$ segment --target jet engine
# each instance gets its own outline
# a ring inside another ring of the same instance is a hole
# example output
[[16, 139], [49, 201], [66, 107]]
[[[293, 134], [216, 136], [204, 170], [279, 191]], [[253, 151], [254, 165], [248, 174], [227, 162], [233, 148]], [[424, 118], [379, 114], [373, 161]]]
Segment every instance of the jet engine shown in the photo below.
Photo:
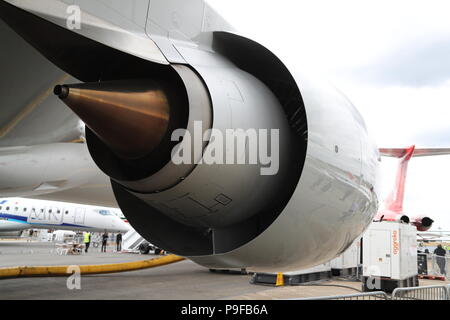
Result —
[[[250, 268], [254, 270], [277, 271], [307, 268], [330, 260], [344, 252], [371, 222], [378, 208], [377, 179], [379, 160], [378, 149], [368, 136], [363, 119], [348, 99], [332, 86], [313, 77], [282, 61], [279, 57], [257, 42], [230, 32], [220, 31], [210, 33], [210, 48], [179, 45], [177, 51], [185, 61], [162, 63], [146, 60], [66, 29], [31, 14], [8, 7], [15, 19], [3, 18], [52, 62], [82, 82], [75, 84], [61, 84], [55, 88], [55, 94], [86, 123], [86, 137], [90, 154], [100, 169], [110, 177], [117, 203], [132, 226], [149, 242], [172, 253], [187, 257], [208, 268]], [[17, 25], [18, 16], [27, 20], [27, 26]]]
[[414, 217], [411, 222], [412, 225], [416, 226], [417, 230], [422, 232], [424, 231], [428, 231], [432, 226], [434, 222], [431, 218], [423, 215], [415, 217]]
[[390, 210], [384, 210], [378, 214], [379, 218], [376, 218], [375, 221], [392, 221], [396, 222], [409, 224], [410, 223], [410, 219], [407, 215], [389, 211]]

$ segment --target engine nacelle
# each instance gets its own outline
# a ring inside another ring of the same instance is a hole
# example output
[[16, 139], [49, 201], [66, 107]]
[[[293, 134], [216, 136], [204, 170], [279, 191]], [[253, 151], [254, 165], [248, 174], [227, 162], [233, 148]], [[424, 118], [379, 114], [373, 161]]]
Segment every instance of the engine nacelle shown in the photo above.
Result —
[[389, 221], [408, 224], [410, 223], [410, 219], [407, 215], [395, 212], [393, 212], [389, 210], [382, 210], [382, 211], [378, 213], [376, 219], [375, 217], [375, 221]]
[[412, 225], [416, 226], [417, 230], [422, 232], [424, 231], [428, 231], [432, 226], [434, 222], [431, 218], [423, 215], [415, 217], [414, 217], [411, 222]]
[[[88, 83], [57, 86], [54, 92], [87, 124], [86, 135], [89, 150], [98, 167], [110, 177], [117, 202], [132, 226], [151, 243], [170, 252], [187, 257], [209, 268], [246, 268], [281, 271], [311, 267], [330, 260], [344, 252], [372, 221], [378, 207], [377, 182], [379, 159], [378, 149], [368, 136], [364, 121], [348, 99], [330, 85], [289, 69], [278, 57], [256, 42], [225, 32], [214, 32], [213, 51], [178, 45], [176, 49], [187, 63], [162, 65], [135, 58], [88, 40], [93, 52], [109, 52], [115, 62], [102, 70], [104, 64], [93, 65], [68, 63], [71, 52], [62, 61], [58, 55], [52, 57], [58, 66]], [[84, 44], [87, 40], [71, 33], [65, 33], [66, 41]], [[78, 61], [84, 57], [72, 57]]]
[[[348, 100], [332, 87], [299, 75], [293, 76], [279, 59], [258, 44], [242, 38], [235, 38], [222, 35], [223, 47], [218, 47], [218, 53], [182, 51], [185, 57], [193, 57], [190, 66], [172, 65], [178, 92], [186, 99], [175, 107], [187, 114], [183, 127], [170, 131], [173, 146], [170, 159], [157, 165], [151, 162], [154, 152], [140, 159], [121, 159], [91, 130], [87, 130], [88, 145], [93, 158], [102, 170], [111, 177], [116, 198], [122, 210], [135, 229], [150, 242], [173, 253], [187, 257], [208, 268], [251, 268], [255, 270], [285, 270], [310, 267], [330, 260], [346, 250], [351, 244], [368, 226], [377, 210], [376, 179], [378, 164], [378, 150], [368, 137], [363, 120]], [[147, 161], [151, 170], [145, 169], [131, 179], [126, 177], [129, 168], [138, 173]], [[244, 132], [244, 138], [230, 135], [236, 143], [230, 147], [229, 132]], [[249, 53], [260, 50], [261, 62]], [[179, 163], [180, 158], [193, 160]], [[260, 66], [271, 66], [265, 70]]]
[[417, 216], [411, 219], [407, 215], [387, 210], [383, 210], [377, 214], [375, 221], [391, 221], [400, 223], [404, 223], [414, 225], [418, 231], [428, 231], [432, 226], [434, 222], [432, 219], [424, 215]]

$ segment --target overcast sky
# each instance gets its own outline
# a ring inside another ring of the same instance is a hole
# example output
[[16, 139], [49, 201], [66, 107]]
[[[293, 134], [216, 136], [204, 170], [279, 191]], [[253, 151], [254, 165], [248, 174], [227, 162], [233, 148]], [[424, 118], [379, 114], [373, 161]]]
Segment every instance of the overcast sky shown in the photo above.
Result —
[[[322, 0], [307, 1], [291, 0], [209, 0], [210, 4], [244, 35], [250, 35], [277, 53], [297, 59], [300, 65], [312, 66], [316, 73], [330, 80], [349, 97], [364, 117], [371, 135], [380, 147], [403, 147], [415, 144], [419, 147], [450, 147], [450, 1], [446, 0], [394, 0], [379, 0], [375, 1], [353, 0], [328, 1]], [[450, 156], [412, 159], [409, 168], [404, 206], [406, 214], [413, 216], [418, 213], [428, 214], [436, 221], [434, 229], [450, 230], [450, 206], [446, 201], [450, 194]], [[383, 159], [381, 170], [383, 199], [392, 188], [397, 166], [397, 159]]]

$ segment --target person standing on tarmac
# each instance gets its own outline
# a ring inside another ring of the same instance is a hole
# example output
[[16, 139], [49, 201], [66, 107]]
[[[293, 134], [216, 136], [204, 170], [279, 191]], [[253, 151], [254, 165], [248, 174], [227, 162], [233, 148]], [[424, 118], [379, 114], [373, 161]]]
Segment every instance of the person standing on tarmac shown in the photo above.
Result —
[[440, 271], [440, 272], [442, 275], [446, 275], [446, 269], [445, 271], [446, 263], [446, 257], [445, 259], [446, 254], [446, 250], [444, 249], [443, 249], [442, 245], [438, 245], [438, 246], [433, 252], [436, 257], [436, 261], [439, 267]]
[[109, 233], [105, 232], [102, 237], [102, 247], [101, 251], [104, 252], [106, 252], [107, 243], [108, 239], [108, 234]]
[[116, 237], [116, 251], [119, 252], [121, 251], [122, 239], [122, 234], [120, 233], [118, 233]]
[[89, 232], [85, 232], [84, 235], [85, 252], [86, 253], [87, 253], [91, 242], [91, 234]]
[[34, 230], [32, 229], [30, 229], [29, 232], [29, 239], [28, 237], [27, 242], [32, 242], [33, 234], [34, 234]]

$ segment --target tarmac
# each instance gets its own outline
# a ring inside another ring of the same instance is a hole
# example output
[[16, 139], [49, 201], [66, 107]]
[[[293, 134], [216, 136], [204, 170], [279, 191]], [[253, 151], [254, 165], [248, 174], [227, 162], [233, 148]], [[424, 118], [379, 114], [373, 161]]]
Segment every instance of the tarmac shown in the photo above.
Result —
[[55, 243], [51, 242], [27, 242], [26, 240], [12, 241], [4, 240], [0, 242], [0, 268], [6, 267], [27, 266], [34, 266], [75, 265], [103, 264], [127, 262], [150, 259], [147, 255], [128, 254], [116, 253], [113, 245], [109, 245], [106, 253], [102, 253], [100, 247], [90, 247], [87, 253], [80, 255], [59, 255], [57, 252], [57, 247]]
[[[251, 275], [214, 273], [188, 260], [157, 268], [113, 274], [99, 275], [85, 275], [80, 278], [80, 289], [69, 289], [69, 277], [52, 277], [4, 279], [0, 280], [0, 300], [118, 300], [267, 300], [301, 298], [359, 293], [361, 286], [361, 282], [342, 279], [336, 279], [298, 286], [275, 287], [250, 284]], [[0, 268], [16, 266], [69, 265], [104, 264], [126, 262], [151, 259], [153, 255], [145, 255], [114, 252], [114, 246], [109, 246], [106, 253], [101, 253], [99, 248], [91, 248], [87, 254], [70, 256], [56, 254], [55, 247], [52, 243], [17, 241], [0, 241]], [[420, 280], [420, 286], [449, 284], [449, 282], [426, 280]]]

